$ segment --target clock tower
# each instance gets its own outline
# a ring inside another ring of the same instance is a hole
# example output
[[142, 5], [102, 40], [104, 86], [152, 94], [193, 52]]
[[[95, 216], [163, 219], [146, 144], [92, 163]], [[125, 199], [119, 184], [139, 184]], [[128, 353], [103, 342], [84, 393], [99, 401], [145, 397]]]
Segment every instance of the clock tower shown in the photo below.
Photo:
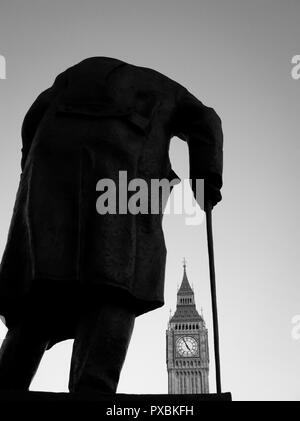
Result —
[[174, 315], [170, 318], [166, 335], [166, 353], [168, 376], [168, 393], [172, 394], [209, 393], [208, 372], [209, 374], [209, 361], [208, 338], [207, 331], [203, 317], [197, 311], [194, 298], [194, 292], [189, 283], [186, 272], [186, 264], [184, 259], [183, 272], [183, 279], [180, 287], [177, 293], [177, 306]]

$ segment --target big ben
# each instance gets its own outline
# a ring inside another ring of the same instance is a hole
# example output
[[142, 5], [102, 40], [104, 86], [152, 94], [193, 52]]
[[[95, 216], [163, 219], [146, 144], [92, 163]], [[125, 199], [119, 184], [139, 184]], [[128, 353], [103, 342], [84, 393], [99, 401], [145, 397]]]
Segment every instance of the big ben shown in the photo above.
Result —
[[188, 280], [186, 272], [186, 265], [184, 260], [183, 271], [183, 277], [181, 285], [177, 293], [177, 306], [174, 315], [170, 318], [166, 335], [166, 355], [168, 375], [168, 394], [192, 394], [209, 393], [209, 384], [208, 380], [209, 368], [209, 360], [208, 337], [206, 326], [203, 317], [198, 313], [195, 303], [194, 292]]

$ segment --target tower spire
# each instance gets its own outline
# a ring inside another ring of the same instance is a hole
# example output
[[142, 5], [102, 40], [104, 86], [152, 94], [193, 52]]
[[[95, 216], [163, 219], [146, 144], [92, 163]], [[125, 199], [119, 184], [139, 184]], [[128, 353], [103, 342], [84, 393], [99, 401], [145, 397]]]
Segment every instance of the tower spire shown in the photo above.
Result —
[[186, 268], [186, 260], [184, 256], [183, 261], [183, 278], [180, 287], [177, 292], [179, 294], [193, 294], [193, 289], [192, 289], [187, 277]]

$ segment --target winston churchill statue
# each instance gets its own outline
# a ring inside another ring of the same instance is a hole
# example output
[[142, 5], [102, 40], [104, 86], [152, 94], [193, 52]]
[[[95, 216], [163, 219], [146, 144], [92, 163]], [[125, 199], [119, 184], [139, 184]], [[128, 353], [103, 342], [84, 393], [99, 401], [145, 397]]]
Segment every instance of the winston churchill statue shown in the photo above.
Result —
[[206, 106], [177, 82], [152, 69], [133, 65], [117, 59], [105, 57], [92, 57], [82, 61], [59, 74], [52, 85], [38, 96], [26, 114], [22, 126], [22, 170], [6, 244], [0, 268], [0, 313], [4, 318], [8, 331], [0, 351], [0, 389], [28, 389], [44, 352], [61, 340], [74, 339], [69, 382], [70, 393], [93, 390], [115, 394], [136, 318], [164, 305], [164, 281], [166, 250], [162, 228], [163, 205], [158, 213], [145, 214], [125, 212], [98, 214], [96, 207], [98, 194], [96, 187], [99, 180], [108, 179], [115, 183], [117, 190], [122, 188], [118, 183], [120, 171], [126, 172], [128, 179], [140, 178], [150, 185], [152, 178], [173, 180], [176, 176], [172, 169], [168, 153], [171, 137], [176, 136], [188, 143], [190, 159], [190, 180], [205, 179], [205, 202], [215, 206], [221, 199], [223, 156], [223, 139], [220, 119], [214, 110]]

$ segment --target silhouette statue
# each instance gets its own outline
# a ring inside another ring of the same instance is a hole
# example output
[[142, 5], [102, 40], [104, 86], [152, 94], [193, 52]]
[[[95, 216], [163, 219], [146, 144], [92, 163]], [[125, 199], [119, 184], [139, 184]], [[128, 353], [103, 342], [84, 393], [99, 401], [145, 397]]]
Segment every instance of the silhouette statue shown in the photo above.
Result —
[[222, 153], [223, 143], [221, 120], [213, 109], [204, 105], [182, 85], [154, 70], [129, 64], [113, 58], [93, 57], [82, 61], [59, 74], [51, 87], [41, 93], [25, 115], [22, 127], [22, 145], [21, 174], [6, 245], [0, 268], [0, 314], [4, 317], [8, 331], [0, 351], [0, 389], [28, 390], [44, 352], [61, 340], [74, 339], [69, 381], [69, 392], [96, 391], [115, 394], [134, 326], [135, 318], [164, 305], [164, 280], [166, 251], [162, 227], [163, 208], [156, 214], [135, 214], [129, 213], [101, 214], [95, 209], [99, 193], [95, 188], [100, 179], [112, 179], [118, 187], [119, 171], [127, 171], [128, 179], [140, 178], [150, 184], [151, 179], [173, 179], [177, 176], [172, 169], [168, 153], [170, 138], [177, 136], [189, 144], [190, 174], [193, 191], [196, 196], [195, 179], [205, 179], [205, 205], [215, 206], [221, 199], [223, 157]]

